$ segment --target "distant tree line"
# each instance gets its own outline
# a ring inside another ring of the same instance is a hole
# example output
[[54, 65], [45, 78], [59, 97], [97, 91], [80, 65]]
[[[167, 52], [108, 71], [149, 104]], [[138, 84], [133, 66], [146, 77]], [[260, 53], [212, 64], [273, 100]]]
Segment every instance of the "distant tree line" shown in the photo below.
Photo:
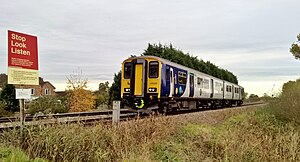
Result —
[[238, 84], [238, 81], [236, 76], [232, 73], [227, 70], [220, 68], [212, 63], [208, 61], [203, 61], [203, 60], [193, 56], [188, 53], [183, 53], [181, 50], [175, 49], [171, 43], [169, 46], [158, 44], [148, 44], [148, 48], [146, 49], [142, 55], [150, 55], [160, 57], [182, 65], [199, 71], [213, 76], [233, 83]]

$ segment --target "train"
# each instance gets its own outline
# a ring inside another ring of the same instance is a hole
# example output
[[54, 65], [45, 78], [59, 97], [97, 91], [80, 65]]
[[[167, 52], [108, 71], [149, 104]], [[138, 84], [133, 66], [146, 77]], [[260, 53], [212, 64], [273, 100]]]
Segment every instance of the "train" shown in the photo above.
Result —
[[238, 85], [190, 68], [184, 66], [156, 56], [140, 56], [129, 58], [123, 61], [122, 65], [121, 88], [121, 95], [122, 103], [125, 108], [141, 111], [158, 110], [164, 112], [185, 109], [218, 108], [230, 106], [238, 106], [243, 103], [242, 96], [243, 98], [244, 88]]

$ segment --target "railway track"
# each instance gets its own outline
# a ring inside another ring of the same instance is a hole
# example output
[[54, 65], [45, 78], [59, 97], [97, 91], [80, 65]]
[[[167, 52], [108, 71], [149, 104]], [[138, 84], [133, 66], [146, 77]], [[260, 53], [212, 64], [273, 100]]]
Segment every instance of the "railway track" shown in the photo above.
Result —
[[[29, 121], [45, 119], [55, 118], [55, 119], [59, 118], [70, 117], [84, 117], [89, 116], [106, 115], [112, 115], [112, 110], [107, 110], [103, 111], [99, 111], [83, 112], [66, 113], [56, 114], [41, 115], [31, 116], [25, 116], [25, 121]], [[13, 122], [19, 121], [21, 119], [17, 117], [1, 117], [0, 119], [0, 123]], [[131, 112], [127, 109], [121, 109], [121, 114], [127, 114]]]
[[[112, 115], [113, 111], [111, 110], [106, 110], [104, 111], [80, 112], [71, 113], [53, 114], [45, 115], [29, 116], [25, 117], [25, 126], [38, 125], [54, 124], [63, 123], [72, 123], [81, 122], [89, 124], [90, 123], [94, 123], [100, 121], [112, 121]], [[0, 120], [0, 129], [14, 128], [20, 126], [19, 118], [13, 117], [1, 117]], [[138, 114], [133, 112], [132, 112], [127, 109], [121, 109], [120, 112], [120, 120], [122, 120], [134, 117]], [[189, 113], [193, 112], [202, 111], [215, 110], [213, 109], [196, 109], [194, 110], [184, 110], [176, 112], [168, 113], [165, 115], [175, 115]], [[265, 104], [261, 102], [258, 102], [254, 103], [250, 103], [244, 104], [240, 107], [246, 106], [263, 104]]]

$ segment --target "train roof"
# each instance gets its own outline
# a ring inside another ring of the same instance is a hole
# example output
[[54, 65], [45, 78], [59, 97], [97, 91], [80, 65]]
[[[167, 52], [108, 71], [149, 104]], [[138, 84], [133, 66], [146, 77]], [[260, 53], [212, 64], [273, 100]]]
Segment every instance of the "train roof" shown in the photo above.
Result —
[[151, 58], [159, 60], [163, 63], [171, 65], [177, 67], [188, 70], [189, 71], [198, 72], [196, 73], [201, 73], [201, 74], [211, 78], [221, 80], [226, 82], [229, 83], [236, 85], [241, 87], [241, 86], [231, 82], [215, 77], [205, 73], [199, 71], [185, 66], [183, 65], [178, 64], [170, 61], [166, 59], [161, 58], [156, 56], [152, 56], [150, 55], [148, 56], [140, 56], [129, 58], [123, 61], [123, 63], [129, 60], [136, 59]]

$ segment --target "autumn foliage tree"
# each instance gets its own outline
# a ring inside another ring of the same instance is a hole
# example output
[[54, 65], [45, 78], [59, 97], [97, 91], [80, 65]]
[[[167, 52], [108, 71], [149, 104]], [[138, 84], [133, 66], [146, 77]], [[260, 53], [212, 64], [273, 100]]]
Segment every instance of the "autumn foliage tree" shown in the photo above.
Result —
[[67, 79], [68, 80], [67, 83], [68, 87], [67, 94], [69, 110], [71, 112], [78, 112], [87, 111], [91, 110], [94, 106], [95, 99], [91, 91], [87, 90], [86, 91], [88, 80], [88, 79], [83, 76], [82, 73], [83, 72], [78, 72], [78, 73], [70, 75]]

